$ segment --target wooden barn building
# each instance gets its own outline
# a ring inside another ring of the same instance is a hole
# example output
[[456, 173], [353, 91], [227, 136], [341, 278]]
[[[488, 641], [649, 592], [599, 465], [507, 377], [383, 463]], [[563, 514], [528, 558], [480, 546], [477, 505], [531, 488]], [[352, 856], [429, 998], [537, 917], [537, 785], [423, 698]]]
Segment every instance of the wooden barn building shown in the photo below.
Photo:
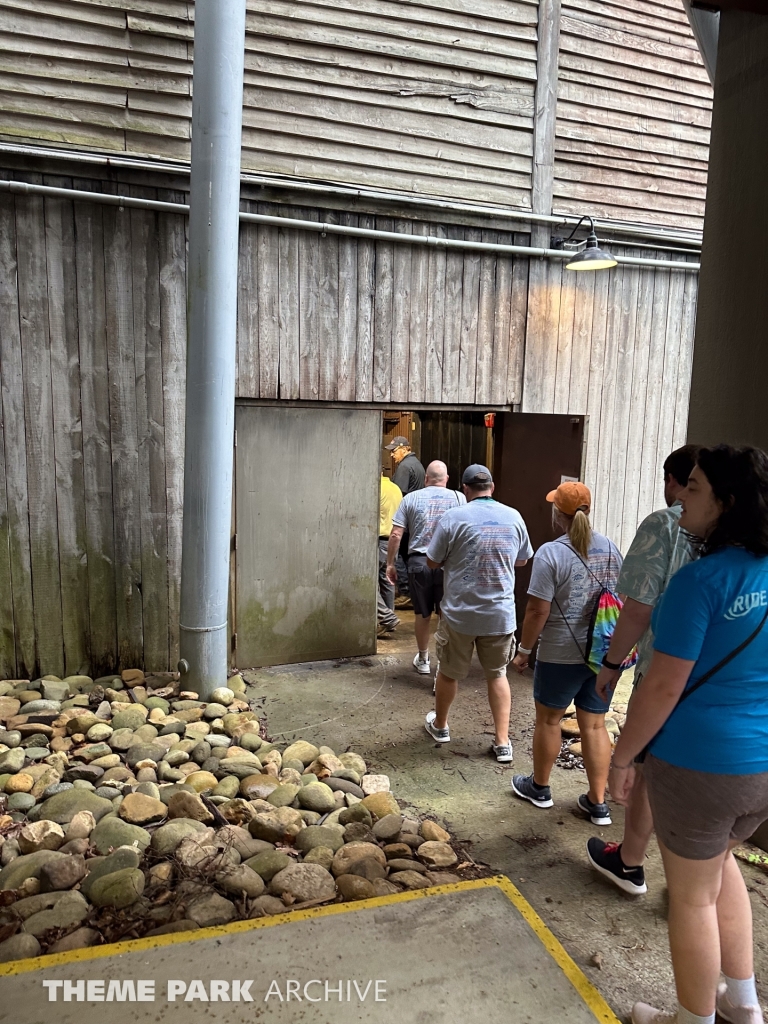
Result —
[[[640, 518], [662, 503], [661, 463], [685, 439], [709, 139], [711, 87], [681, 0], [248, 0], [242, 164], [238, 352], [231, 616], [233, 663], [244, 666], [362, 653], [373, 649], [378, 487], [383, 435], [409, 429], [424, 460], [442, 456], [453, 472], [492, 449], [500, 496], [525, 512], [538, 543], [548, 538], [544, 492], [564, 476], [582, 477], [594, 491], [594, 523], [625, 549]], [[185, 396], [186, 256], [194, 4], [178, 0], [0, 0], [0, 672], [4, 678], [175, 666], [177, 657], [183, 479]], [[613, 270], [575, 274], [559, 258], [526, 254], [568, 234], [582, 214], [595, 218], [600, 243], [621, 260]], [[484, 414], [496, 413], [489, 439]]]

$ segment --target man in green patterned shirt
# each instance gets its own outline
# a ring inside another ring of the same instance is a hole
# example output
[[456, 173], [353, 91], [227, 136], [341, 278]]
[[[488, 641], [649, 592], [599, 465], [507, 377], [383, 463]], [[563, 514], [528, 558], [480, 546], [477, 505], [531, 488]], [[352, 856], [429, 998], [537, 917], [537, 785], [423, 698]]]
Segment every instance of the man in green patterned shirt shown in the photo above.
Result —
[[[667, 508], [653, 512], [641, 523], [624, 560], [618, 582], [618, 590], [626, 599], [596, 684], [597, 692], [605, 697], [614, 690], [622, 671], [606, 667], [606, 663], [619, 665], [637, 643], [638, 657], [634, 681], [635, 688], [647, 671], [653, 655], [653, 636], [650, 624], [653, 611], [673, 575], [695, 555], [687, 535], [678, 528], [682, 508], [678, 499], [696, 462], [699, 446], [687, 445], [671, 453], [664, 464], [664, 494]], [[646, 893], [643, 863], [654, 828], [643, 775], [639, 771], [630, 802], [626, 809], [623, 841], [619, 845], [592, 838], [587, 843], [588, 856], [593, 867], [624, 891], [636, 894]]]

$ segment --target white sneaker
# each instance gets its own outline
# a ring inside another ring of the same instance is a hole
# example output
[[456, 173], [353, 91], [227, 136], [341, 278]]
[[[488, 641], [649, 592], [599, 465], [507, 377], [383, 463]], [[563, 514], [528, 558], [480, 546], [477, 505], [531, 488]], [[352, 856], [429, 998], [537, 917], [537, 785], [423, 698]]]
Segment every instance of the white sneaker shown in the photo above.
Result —
[[677, 1013], [664, 1011], [655, 1008], [650, 1005], [643, 1002], [636, 1002], [632, 1008], [631, 1017], [632, 1024], [674, 1024], [677, 1020]]
[[716, 1005], [717, 1012], [723, 1019], [731, 1024], [763, 1024], [763, 1015], [760, 1005], [734, 1006], [729, 1000], [727, 994], [727, 986], [724, 982], [718, 985]]
[[439, 729], [435, 727], [434, 723], [436, 716], [436, 711], [430, 711], [427, 715], [425, 721], [425, 728], [429, 735], [438, 743], [445, 743], [450, 742], [449, 728], [447, 726], [443, 729]]
[[422, 660], [421, 654], [417, 652], [413, 660], [413, 665], [419, 674], [427, 675], [431, 673], [429, 654], [427, 654], [426, 659]]

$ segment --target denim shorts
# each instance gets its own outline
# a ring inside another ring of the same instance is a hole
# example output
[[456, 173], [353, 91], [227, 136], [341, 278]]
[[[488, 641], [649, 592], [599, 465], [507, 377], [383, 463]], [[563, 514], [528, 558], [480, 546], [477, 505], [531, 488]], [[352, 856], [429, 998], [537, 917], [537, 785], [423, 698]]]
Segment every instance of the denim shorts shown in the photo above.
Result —
[[584, 663], [570, 664], [549, 663], [536, 660], [534, 674], [534, 698], [539, 704], [554, 709], [565, 709], [572, 701], [577, 708], [589, 713], [601, 714], [609, 711], [610, 701], [602, 701], [595, 691], [597, 675]]

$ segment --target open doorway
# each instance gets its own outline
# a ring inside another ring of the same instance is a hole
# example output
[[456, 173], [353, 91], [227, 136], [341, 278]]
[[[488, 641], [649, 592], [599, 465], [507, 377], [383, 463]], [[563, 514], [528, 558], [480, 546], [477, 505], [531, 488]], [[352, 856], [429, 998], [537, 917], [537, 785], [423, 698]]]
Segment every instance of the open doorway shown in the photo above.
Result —
[[[392, 475], [391, 457], [384, 447], [394, 436], [407, 436], [424, 465], [437, 458], [449, 466], [449, 487], [460, 488], [463, 469], [472, 462], [491, 464], [498, 500], [518, 508], [526, 522], [535, 548], [552, 537], [550, 511], [544, 495], [565, 477], [581, 478], [585, 417], [497, 412], [493, 425], [486, 425], [485, 410], [381, 409], [314, 407], [237, 402], [237, 427], [232, 629], [233, 663], [241, 668], [355, 656], [376, 651], [376, 594], [378, 587], [379, 486], [381, 472]], [[518, 576], [519, 617], [523, 612], [528, 575], [525, 569]]]

